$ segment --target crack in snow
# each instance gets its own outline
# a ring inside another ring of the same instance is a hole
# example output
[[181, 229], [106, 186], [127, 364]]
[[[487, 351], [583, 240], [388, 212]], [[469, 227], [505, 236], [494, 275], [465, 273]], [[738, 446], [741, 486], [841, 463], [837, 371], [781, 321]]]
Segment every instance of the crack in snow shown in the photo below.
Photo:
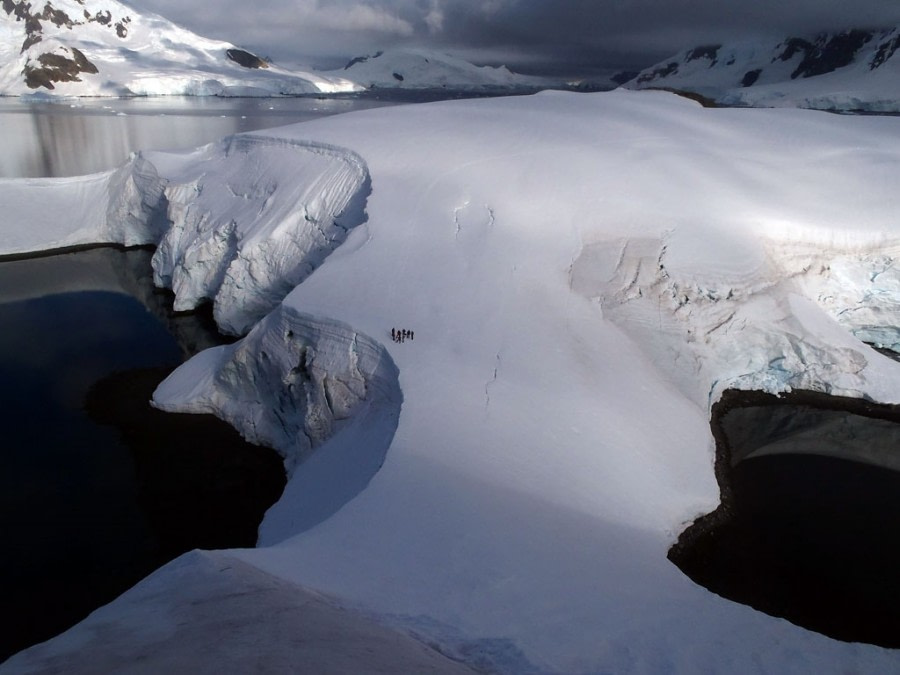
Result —
[[491, 400], [490, 397], [490, 387], [497, 381], [501, 364], [501, 355], [499, 351], [495, 357], [495, 366], [492, 373], [492, 377], [487, 381], [484, 388], [485, 402], [485, 411], [489, 409]]

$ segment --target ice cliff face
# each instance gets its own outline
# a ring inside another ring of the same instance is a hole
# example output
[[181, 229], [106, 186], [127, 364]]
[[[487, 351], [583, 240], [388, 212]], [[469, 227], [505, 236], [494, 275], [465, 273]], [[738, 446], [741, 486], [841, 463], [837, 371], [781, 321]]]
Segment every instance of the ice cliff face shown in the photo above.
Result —
[[268, 95], [350, 91], [357, 88], [344, 78], [328, 78], [305, 72], [292, 72], [270, 65], [258, 57], [228, 43], [204, 38], [177, 26], [159, 16], [141, 13], [114, 0], [51, 0], [40, 6], [24, 0], [2, 0], [0, 13], [0, 95], [22, 95], [38, 91], [69, 96], [190, 95]]
[[642, 71], [626, 85], [630, 88], [666, 88], [694, 92], [726, 105], [763, 106], [791, 106], [829, 109], [900, 110], [900, 61], [894, 56], [900, 44], [900, 27], [879, 30], [854, 29], [835, 33], [822, 33], [814, 36], [792, 37], [776, 42], [746, 42], [706, 45], [690, 49]]
[[156, 244], [161, 240], [170, 225], [165, 217], [167, 201], [165, 193], [166, 181], [159, 176], [155, 166], [139, 153], [132, 160], [110, 174], [107, 191], [110, 196], [105, 221], [105, 239], [128, 246]]
[[[873, 243], [872, 247], [798, 244], [774, 240], [758, 245], [748, 240], [741, 242], [742, 260], [730, 259], [702, 274], [702, 265], [688, 270], [678, 262], [689, 255], [696, 242], [676, 231], [664, 238], [608, 242], [585, 248], [572, 268], [573, 289], [599, 301], [605, 317], [617, 323], [647, 350], [685, 394], [702, 405], [716, 400], [723, 389], [756, 389], [778, 394], [795, 388], [859, 397], [867, 379], [863, 373], [871, 360], [884, 358], [863, 346], [860, 340], [893, 349], [900, 340], [900, 332], [895, 326], [900, 307], [897, 300], [900, 272], [894, 258], [899, 243]], [[615, 273], [601, 280], [591, 275], [592, 268], [613, 262]], [[823, 320], [822, 310], [836, 322]]]
[[[235, 344], [207, 350], [178, 370], [162, 383], [154, 396], [155, 403], [164, 410], [212, 413], [232, 424], [250, 441], [275, 448], [285, 456], [288, 469], [337, 434], [355, 418], [367, 412], [388, 417], [396, 422], [402, 398], [398, 382], [398, 371], [387, 352], [379, 343], [341, 323], [304, 315], [281, 305], [256, 325], [246, 337]], [[366, 449], [382, 458], [387, 447]]]
[[[168, 177], [165, 193], [168, 227], [153, 258], [157, 283], [175, 291], [175, 310], [191, 310], [204, 300], [213, 300], [215, 320], [223, 331], [240, 335], [271, 310], [345, 239], [350, 230], [365, 221], [365, 201], [370, 189], [368, 172], [363, 159], [348, 151], [319, 144], [282, 142], [251, 136], [237, 136], [207, 147], [199, 161], [190, 163], [184, 170]], [[153, 181], [138, 171], [136, 180]], [[146, 199], [159, 203], [153, 192]], [[282, 170], [289, 165], [289, 175]]]
[[[51, 190], [52, 181], [37, 179], [16, 186], [20, 196], [7, 212], [10, 222], [35, 222], [35, 229], [22, 229], [5, 243], [9, 254], [33, 250], [30, 240], [37, 231], [52, 249], [101, 242], [127, 245], [157, 245], [153, 261], [155, 282], [174, 291], [176, 311], [189, 310], [211, 300], [220, 331], [236, 335], [244, 334], [341, 245], [353, 229], [366, 221], [366, 201], [370, 191], [370, 176], [365, 162], [352, 151], [319, 143], [280, 140], [250, 136], [233, 136], [189, 154], [141, 153], [116, 170], [73, 181], [73, 189], [65, 193]], [[67, 215], [77, 211], [85, 214], [86, 228], [66, 228]]]

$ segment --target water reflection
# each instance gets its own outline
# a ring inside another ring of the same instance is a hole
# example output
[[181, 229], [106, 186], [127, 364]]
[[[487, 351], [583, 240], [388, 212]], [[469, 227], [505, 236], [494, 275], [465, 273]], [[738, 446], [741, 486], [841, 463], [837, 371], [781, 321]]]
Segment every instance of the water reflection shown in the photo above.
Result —
[[74, 176], [106, 170], [122, 164], [131, 152], [144, 149], [171, 150], [190, 149], [234, 133], [270, 128], [345, 112], [389, 105], [394, 102], [372, 98], [347, 98], [223, 99], [212, 97], [172, 97], [160, 99], [81, 99], [76, 103], [41, 103], [12, 100], [0, 102], [0, 137], [4, 150], [0, 155], [0, 178]]

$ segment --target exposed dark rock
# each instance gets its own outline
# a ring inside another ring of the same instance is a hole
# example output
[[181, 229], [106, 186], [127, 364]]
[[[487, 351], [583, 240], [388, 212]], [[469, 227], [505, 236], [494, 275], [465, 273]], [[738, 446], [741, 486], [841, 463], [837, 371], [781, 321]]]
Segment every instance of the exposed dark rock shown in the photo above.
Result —
[[881, 66], [886, 61], [891, 58], [898, 48], [900, 48], [900, 33], [892, 39], [880, 45], [870, 64], [870, 68], [873, 70]]
[[42, 41], [42, 35], [39, 33], [33, 33], [35, 34], [28, 35], [22, 45], [21, 52], [24, 52], [32, 46]]
[[711, 61], [711, 66], [716, 63], [718, 52], [721, 47], [720, 43], [715, 45], [708, 45], [697, 47], [687, 53], [686, 60], [688, 62], [693, 61], [701, 58], [705, 58]]
[[807, 40], [800, 38], [789, 38], [784, 44], [784, 49], [781, 54], [772, 59], [773, 64], [776, 60], [787, 61], [794, 57], [799, 51], [805, 55], [815, 49], [815, 46]]
[[639, 71], [626, 71], [628, 70], [617, 73], [610, 78], [612, 82], [617, 84], [622, 85], [630, 81], [639, 75]]
[[639, 84], [647, 83], [659, 78], [665, 78], [677, 72], [679, 67], [678, 63], [673, 61], [664, 66], [657, 68], [651, 72], [641, 75], [638, 79]]
[[71, 50], [75, 61], [81, 72], [93, 74], [99, 73], [97, 67], [87, 59], [83, 52], [76, 48], [72, 47]]
[[228, 59], [243, 67], [251, 69], [268, 68], [268, 64], [262, 59], [251, 53], [244, 50], [234, 48], [226, 50], [226, 55]]
[[650, 87], [646, 90], [665, 91], [677, 95], [695, 102], [706, 108], [717, 108], [721, 106], [713, 99], [693, 91], [669, 87]]
[[111, 13], [107, 10], [105, 11], [98, 11], [91, 20], [98, 23], [102, 25], [108, 25], [111, 23], [112, 19]]
[[741, 87], [749, 87], [756, 83], [762, 72], [762, 69], [757, 69], [746, 72], [743, 77], [741, 83]]
[[48, 1], [39, 17], [41, 19], [50, 21], [55, 25], [59, 27], [64, 25], [71, 29], [75, 24], [64, 11], [53, 8], [51, 4]]
[[405, 78], [400, 74], [396, 72], [393, 72], [392, 74], [394, 78], [398, 81], [402, 82]]
[[30, 61], [23, 69], [27, 86], [33, 89], [44, 87], [51, 90], [55, 88], [54, 83], [58, 82], [81, 81], [78, 75], [82, 73], [98, 73], [97, 67], [79, 50], [72, 47], [71, 52], [73, 56], [69, 58], [61, 54], [47, 53], [40, 55], [37, 59], [40, 66], [35, 68]]
[[128, 30], [124, 22], [120, 21], [115, 24], [116, 33], [119, 38], [123, 38], [127, 37]]
[[344, 67], [344, 71], [359, 63], [363, 63], [367, 61], [371, 58], [377, 58], [383, 55], [383, 51], [379, 51], [374, 54], [370, 56], [369, 55], [356, 57], [352, 58]]
[[829, 37], [821, 35], [812, 51], [808, 51], [798, 67], [791, 75], [792, 80], [798, 77], [810, 77], [828, 73], [852, 63], [860, 49], [874, 37], [870, 31], [852, 30]]

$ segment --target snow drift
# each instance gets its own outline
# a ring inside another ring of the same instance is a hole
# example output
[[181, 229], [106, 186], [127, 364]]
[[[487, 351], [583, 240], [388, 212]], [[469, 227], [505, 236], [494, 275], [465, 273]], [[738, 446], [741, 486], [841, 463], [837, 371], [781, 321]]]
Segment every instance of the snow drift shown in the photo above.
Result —
[[[347, 611], [332, 599], [297, 587], [220, 551], [195, 551], [167, 565], [121, 596], [118, 606], [102, 608], [85, 620], [91, 632], [71, 643], [49, 643], [12, 658], [1, 668], [21, 672], [186, 672], [212, 675], [225, 669], [234, 672], [283, 672], [295, 669], [300, 662], [310, 672], [336, 675], [351, 672], [469, 673], [473, 672], [402, 633], [384, 628], [368, 618]], [[133, 652], [119, 650], [120, 644], [140, 645], [139, 664]], [[272, 630], [271, 617], [279, 616], [278, 630]], [[214, 644], [208, 642], [211, 634], [217, 635]], [[201, 643], [210, 648], [197, 649]]]
[[[547, 93], [531, 97], [452, 102], [366, 111], [268, 131], [267, 142], [234, 140], [182, 155], [143, 154], [150, 167], [126, 169], [116, 184], [136, 187], [108, 192], [113, 173], [59, 181], [0, 181], [0, 206], [14, 217], [3, 247], [24, 250], [113, 236], [109, 213], [131, 213], [140, 238], [160, 235], [152, 214], [166, 214], [157, 266], [181, 270], [198, 299], [209, 280], [225, 279], [219, 251], [254, 251], [255, 219], [305, 196], [313, 174], [322, 176], [323, 213], [336, 213], [367, 192], [365, 220], [264, 318], [256, 322], [240, 344], [195, 356], [157, 390], [156, 404], [181, 410], [213, 409], [266, 443], [294, 439], [299, 456], [319, 444], [308, 460], [296, 464], [284, 496], [262, 524], [259, 549], [229, 553], [283, 580], [329, 593], [478, 667], [503, 672], [830, 672], [891, 670], [897, 655], [875, 647], [837, 642], [719, 598], [688, 581], [665, 557], [684, 524], [717, 505], [709, 408], [724, 387], [753, 387], [776, 393], [796, 386], [900, 403], [900, 367], [855, 337], [896, 344], [900, 196], [893, 179], [900, 164], [900, 119], [825, 115], [813, 111], [709, 109], [668, 93], [622, 91], [594, 95]], [[20, 659], [40, 659], [85, 639], [92, 627], [87, 623]], [[340, 485], [341, 467], [375, 459], [384, 466], [351, 489]], [[265, 228], [268, 247], [291, 238], [292, 228]], [[415, 329], [415, 341], [387, 341], [392, 327]], [[329, 502], [320, 485], [338, 486], [349, 499]], [[249, 190], [237, 166], [266, 177]], [[106, 617], [132, 611], [126, 600], [102, 609]], [[125, 635], [119, 641], [125, 651], [147, 643]], [[198, 238], [197, 255], [172, 255]], [[372, 418], [363, 391], [380, 401]], [[253, 147], [239, 163], [227, 154]], [[265, 270], [278, 256], [255, 257]], [[198, 636], [220, 633], [209, 621]]]

